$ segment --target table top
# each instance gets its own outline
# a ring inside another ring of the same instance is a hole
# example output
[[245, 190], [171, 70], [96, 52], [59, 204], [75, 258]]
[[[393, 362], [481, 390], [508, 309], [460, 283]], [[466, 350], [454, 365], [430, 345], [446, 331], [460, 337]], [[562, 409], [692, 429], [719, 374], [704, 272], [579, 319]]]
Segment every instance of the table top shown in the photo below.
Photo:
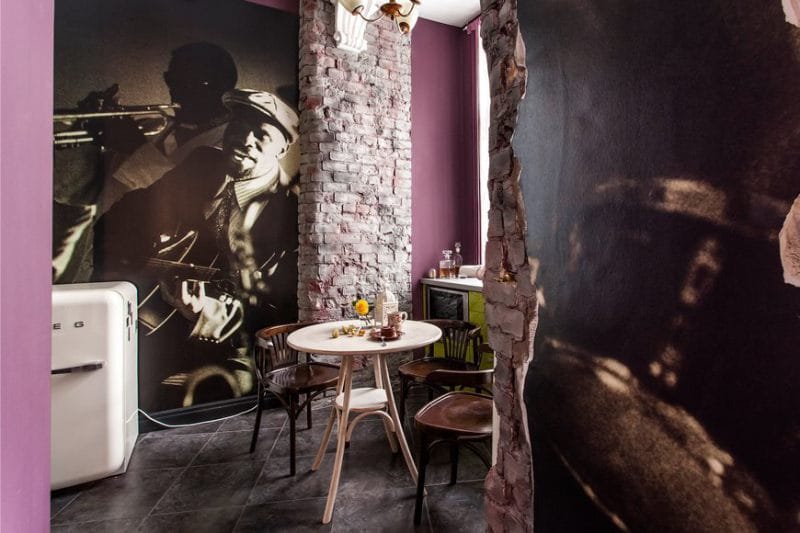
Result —
[[393, 353], [412, 350], [430, 345], [441, 338], [442, 333], [439, 328], [431, 324], [418, 321], [406, 320], [403, 325], [403, 335], [394, 340], [387, 340], [384, 347], [379, 340], [373, 340], [368, 337], [369, 333], [361, 337], [344, 335], [340, 334], [338, 338], [332, 338], [333, 329], [338, 329], [345, 325], [360, 325], [359, 320], [343, 320], [339, 321], [316, 324], [292, 332], [287, 338], [287, 343], [290, 347], [303, 352], [326, 355], [368, 355], [386, 353]]

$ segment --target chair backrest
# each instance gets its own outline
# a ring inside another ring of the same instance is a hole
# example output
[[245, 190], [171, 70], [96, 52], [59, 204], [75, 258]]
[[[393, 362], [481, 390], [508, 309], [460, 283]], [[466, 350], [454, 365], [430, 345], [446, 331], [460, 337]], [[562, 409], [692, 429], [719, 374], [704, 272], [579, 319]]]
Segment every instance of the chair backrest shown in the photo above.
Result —
[[491, 347], [487, 342], [482, 342], [479, 347], [479, 354], [478, 368], [481, 368], [487, 357], [487, 356], [491, 356], [493, 358], [495, 354], [493, 349]]
[[298, 352], [289, 346], [286, 341], [289, 334], [301, 328], [311, 325], [313, 323], [293, 323], [263, 328], [255, 333], [254, 358], [256, 372], [260, 378], [269, 372], [280, 368], [290, 366], [298, 363]]
[[[479, 327], [471, 323], [458, 320], [432, 319], [423, 321], [439, 327], [442, 331], [442, 337], [440, 341], [443, 345], [445, 358], [473, 364], [479, 367], [481, 355], [479, 351], [479, 347], [482, 342], [482, 338]], [[468, 356], [471, 351], [473, 361], [469, 361]]]
[[492, 395], [492, 389], [494, 369], [478, 370], [453, 370], [439, 369], [432, 372], [426, 376], [425, 383], [436, 386], [453, 388], [456, 387], [468, 387], [487, 394]]

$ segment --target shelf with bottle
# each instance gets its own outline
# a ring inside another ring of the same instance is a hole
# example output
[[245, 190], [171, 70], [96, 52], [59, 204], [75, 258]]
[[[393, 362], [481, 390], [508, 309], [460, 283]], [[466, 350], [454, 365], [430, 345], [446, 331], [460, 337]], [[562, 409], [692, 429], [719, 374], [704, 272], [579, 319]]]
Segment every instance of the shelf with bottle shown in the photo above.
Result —
[[439, 262], [439, 278], [455, 278], [456, 276], [453, 271], [452, 250], [442, 250], [442, 256]]

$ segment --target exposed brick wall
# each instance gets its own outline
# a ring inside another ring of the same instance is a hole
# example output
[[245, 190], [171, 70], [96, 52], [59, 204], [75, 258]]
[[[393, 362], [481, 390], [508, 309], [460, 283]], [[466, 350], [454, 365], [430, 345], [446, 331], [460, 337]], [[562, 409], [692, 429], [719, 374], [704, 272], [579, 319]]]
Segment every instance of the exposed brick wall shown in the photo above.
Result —
[[368, 48], [359, 55], [337, 49], [334, 42], [335, 3], [328, 0], [302, 0], [300, 11], [300, 58], [299, 62], [301, 154], [299, 211], [299, 280], [298, 295], [300, 320], [326, 320], [352, 316], [351, 303], [359, 291], [372, 299], [381, 285], [398, 296], [402, 310], [411, 311], [410, 255], [411, 251], [411, 125], [410, 120], [411, 80], [410, 41], [387, 20], [367, 25]]
[[486, 513], [489, 531], [532, 531], [532, 461], [522, 394], [526, 370], [532, 354], [532, 342], [536, 327], [537, 311], [535, 289], [531, 280], [533, 267], [528, 261], [525, 246], [526, 217], [519, 181], [521, 169], [513, 151], [511, 139], [516, 124], [518, 103], [524, 94], [526, 78], [525, 51], [518, 29], [516, 0], [482, 0], [481, 30], [489, 68], [492, 103], [489, 146], [490, 152], [489, 186], [490, 190], [489, 238], [487, 245], [484, 289], [490, 343], [496, 354], [496, 368], [494, 398], [500, 421], [499, 441], [497, 463], [491, 470], [486, 482]]

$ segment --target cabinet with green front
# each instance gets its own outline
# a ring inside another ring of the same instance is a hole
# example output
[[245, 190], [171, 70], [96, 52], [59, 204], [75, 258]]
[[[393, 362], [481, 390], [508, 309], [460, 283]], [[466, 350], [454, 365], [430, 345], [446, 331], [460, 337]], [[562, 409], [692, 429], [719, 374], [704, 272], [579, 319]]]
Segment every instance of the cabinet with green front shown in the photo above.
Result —
[[[485, 317], [485, 306], [482, 291], [482, 281], [474, 278], [463, 278], [461, 279], [423, 279], [423, 315], [425, 319], [446, 319], [463, 320], [480, 327], [483, 342], [488, 342], [488, 329]], [[492, 356], [488, 354], [483, 357], [481, 368], [492, 368], [493, 364]], [[435, 343], [433, 351], [435, 356], [443, 356], [443, 343]], [[471, 347], [468, 358], [474, 361]]]

